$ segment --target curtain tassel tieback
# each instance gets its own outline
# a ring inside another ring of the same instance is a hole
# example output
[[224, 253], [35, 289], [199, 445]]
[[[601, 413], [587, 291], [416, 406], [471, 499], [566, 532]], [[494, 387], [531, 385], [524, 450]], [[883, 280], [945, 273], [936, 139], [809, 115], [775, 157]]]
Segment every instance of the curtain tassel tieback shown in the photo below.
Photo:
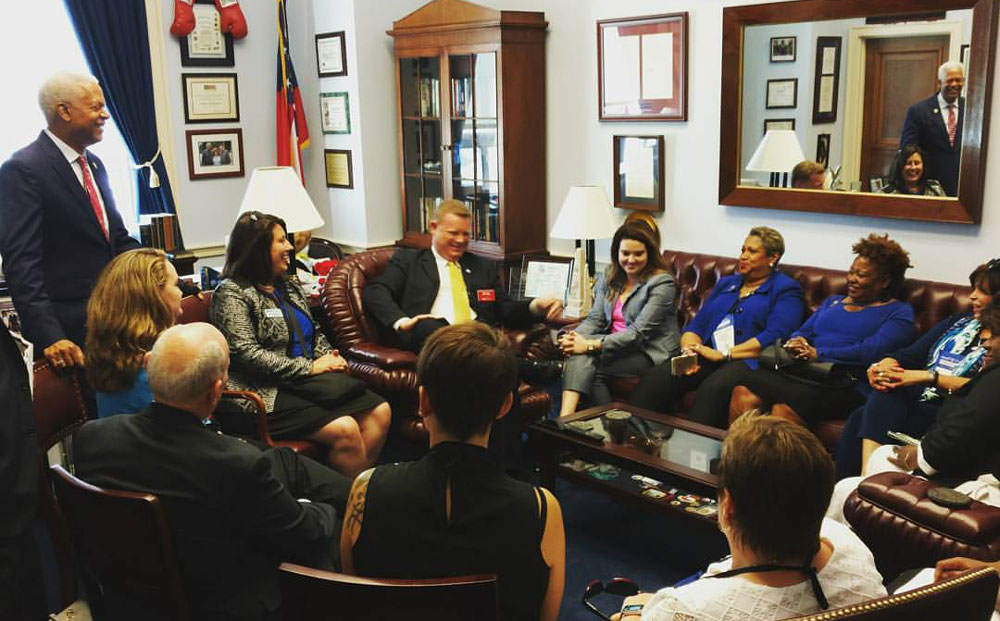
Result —
[[149, 187], [155, 189], [160, 187], [160, 181], [159, 176], [153, 167], [153, 163], [160, 157], [161, 153], [160, 149], [158, 148], [155, 154], [147, 161], [141, 164], [133, 165], [133, 169], [138, 170], [145, 168], [149, 168]]

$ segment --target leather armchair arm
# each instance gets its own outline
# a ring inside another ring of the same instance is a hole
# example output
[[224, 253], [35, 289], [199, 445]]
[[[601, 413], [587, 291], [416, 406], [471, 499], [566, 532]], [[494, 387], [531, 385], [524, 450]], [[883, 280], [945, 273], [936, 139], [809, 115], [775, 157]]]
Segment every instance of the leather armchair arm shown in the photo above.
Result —
[[938, 505], [927, 496], [928, 491], [941, 485], [906, 473], [889, 472], [875, 475], [862, 481], [857, 490], [850, 495], [844, 506], [845, 516], [859, 536], [873, 552], [880, 570], [887, 579], [906, 569], [932, 566], [939, 560], [956, 556], [964, 556], [989, 561], [1000, 559], [1000, 508], [975, 501], [968, 508], [958, 509]]
[[415, 369], [417, 356], [412, 352], [384, 346], [369, 342], [360, 342], [341, 352], [347, 358], [358, 363], [376, 366], [385, 370], [392, 370]]
[[257, 436], [259, 441], [269, 446], [275, 446], [268, 429], [266, 406], [260, 396], [251, 391], [241, 391], [225, 390], [222, 394], [223, 399], [230, 399], [236, 401], [247, 401], [250, 405], [250, 411], [252, 411], [255, 419]]

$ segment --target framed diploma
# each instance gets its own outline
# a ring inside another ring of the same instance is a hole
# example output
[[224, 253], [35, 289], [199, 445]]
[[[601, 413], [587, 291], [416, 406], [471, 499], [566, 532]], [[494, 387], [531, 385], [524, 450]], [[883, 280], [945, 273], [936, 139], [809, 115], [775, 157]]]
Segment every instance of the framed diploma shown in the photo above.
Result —
[[795, 130], [795, 118], [782, 118], [780, 119], [764, 119], [764, 135], [770, 130]]
[[775, 79], [767, 80], [766, 97], [766, 109], [793, 109], [797, 107], [797, 78], [790, 79]]
[[240, 128], [193, 130], [185, 131], [190, 180], [230, 177], [241, 177], [245, 176], [242, 142], [242, 132]]
[[347, 92], [329, 92], [320, 94], [322, 129], [323, 134], [351, 134], [349, 103], [349, 97]]
[[339, 188], [353, 189], [353, 176], [351, 150], [329, 149], [324, 150], [326, 178], [326, 187]]
[[239, 121], [239, 107], [237, 77], [236, 73], [218, 74], [201, 73], [197, 74], [181, 73], [184, 96], [183, 100], [185, 123], [201, 123]]
[[522, 256], [522, 263], [520, 272], [515, 275], [516, 282], [512, 282], [511, 296], [519, 300], [532, 299], [538, 297], [553, 297], [565, 301], [568, 294], [571, 282], [574, 259], [570, 257], [562, 257], [547, 255], [526, 254]]
[[663, 156], [664, 140], [662, 136], [613, 136], [613, 148], [614, 207], [647, 211], [664, 211], [664, 193], [663, 188], [664, 166]]
[[688, 14], [683, 12], [649, 16], [600, 20], [597, 25], [599, 121], [685, 121], [687, 110], [687, 54]]
[[234, 60], [233, 41], [231, 35], [222, 33], [220, 23], [220, 15], [214, 4], [214, 0], [196, 0], [192, 8], [195, 18], [195, 28], [188, 36], [179, 38], [181, 57], [181, 65], [185, 67], [204, 67], [208, 66], [229, 67], [235, 66]]
[[338, 77], [347, 75], [345, 31], [338, 31], [329, 33], [319, 34], [315, 36], [318, 72], [319, 77]]
[[812, 120], [814, 124], [836, 122], [837, 116], [842, 38], [835, 36], [822, 36], [817, 38], [815, 66], [815, 75]]

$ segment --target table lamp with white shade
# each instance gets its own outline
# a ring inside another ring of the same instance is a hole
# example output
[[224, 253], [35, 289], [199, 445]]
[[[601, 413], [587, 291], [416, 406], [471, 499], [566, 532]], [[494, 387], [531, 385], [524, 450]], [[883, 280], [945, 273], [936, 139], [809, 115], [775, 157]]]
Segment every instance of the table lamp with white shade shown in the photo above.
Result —
[[[576, 241], [576, 248], [572, 281], [565, 312], [566, 316], [582, 316], [588, 312], [591, 304], [590, 295], [590, 278], [595, 271], [594, 240], [611, 238], [617, 227], [612, 211], [611, 205], [603, 186], [591, 185], [575, 185], [570, 188], [550, 233], [551, 237], [559, 239], [571, 239]], [[586, 241], [586, 252], [581, 245], [581, 240]]]
[[305, 189], [300, 178], [291, 167], [257, 167], [253, 171], [239, 209], [239, 214], [256, 211], [273, 215], [285, 220], [288, 233], [310, 231], [323, 225], [323, 220]]
[[784, 185], [787, 185], [787, 178], [788, 172], [805, 159], [804, 155], [794, 130], [776, 130], [772, 129], [767, 131], [746, 167], [746, 171], [765, 172], [770, 172], [770, 187], [778, 187], [778, 173], [784, 173]]

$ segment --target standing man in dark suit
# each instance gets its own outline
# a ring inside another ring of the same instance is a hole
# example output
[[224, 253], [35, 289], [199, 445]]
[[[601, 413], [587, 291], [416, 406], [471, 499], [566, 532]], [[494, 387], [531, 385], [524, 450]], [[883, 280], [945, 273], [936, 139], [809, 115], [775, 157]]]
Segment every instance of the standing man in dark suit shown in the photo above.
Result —
[[900, 150], [910, 143], [919, 146], [925, 154], [925, 179], [935, 179], [941, 184], [948, 196], [957, 196], [964, 116], [965, 98], [960, 96], [964, 86], [964, 67], [960, 62], [949, 61], [940, 66], [937, 72], [941, 90], [936, 94], [909, 107], [904, 122], [899, 144]]
[[99, 272], [115, 255], [141, 245], [128, 235], [111, 193], [106, 171], [100, 160], [85, 149], [101, 140], [108, 116], [101, 87], [93, 77], [59, 72], [48, 79], [39, 90], [39, 103], [48, 124], [34, 142], [14, 153], [0, 168], [0, 252], [14, 304], [20, 316], [26, 338], [56, 367], [83, 365], [86, 303]]
[[[161, 334], [147, 358], [147, 373], [154, 401], [143, 413], [110, 417], [88, 422], [74, 436], [76, 474], [85, 481], [103, 487], [156, 494], [164, 505], [193, 619], [246, 620], [272, 619], [281, 606], [277, 566], [285, 560], [332, 570], [339, 564], [339, 518], [346, 505], [350, 482], [341, 475], [284, 447], [263, 450], [239, 439], [214, 432], [202, 423], [213, 413], [228, 379], [229, 354], [226, 340], [220, 332], [205, 322], [174, 326]], [[149, 619], [156, 612], [118, 594], [105, 592], [110, 618]]]
[[42, 619], [45, 615], [41, 573], [37, 549], [31, 530], [38, 506], [38, 451], [33, 414], [33, 407], [27, 371], [20, 345], [0, 321], [0, 402], [4, 403], [0, 411], [0, 619]]
[[385, 271], [374, 281], [365, 287], [363, 298], [365, 309], [384, 330], [394, 333], [397, 345], [418, 353], [425, 340], [436, 330], [446, 325], [478, 320], [493, 326], [523, 327], [541, 318], [554, 318], [562, 314], [562, 301], [554, 298], [536, 298], [529, 303], [511, 300], [500, 282], [496, 264], [466, 252], [470, 238], [471, 214], [462, 202], [448, 199], [439, 205], [430, 224], [431, 248], [424, 250], [398, 249]]

